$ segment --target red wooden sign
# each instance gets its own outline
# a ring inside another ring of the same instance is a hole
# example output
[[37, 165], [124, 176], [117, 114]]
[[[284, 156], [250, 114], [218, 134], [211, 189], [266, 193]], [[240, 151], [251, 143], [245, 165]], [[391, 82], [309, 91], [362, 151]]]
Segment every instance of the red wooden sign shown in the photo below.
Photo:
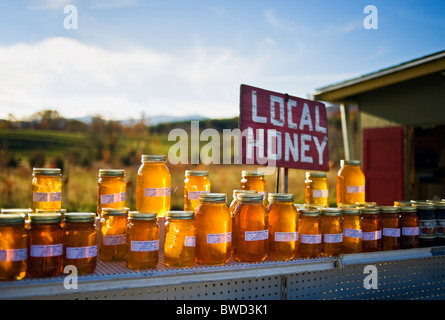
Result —
[[328, 145], [327, 115], [325, 105], [321, 102], [304, 99], [241, 84], [240, 93], [240, 111], [239, 126], [242, 133], [242, 164], [265, 165], [275, 167], [295, 168], [309, 170], [328, 171], [329, 152]]

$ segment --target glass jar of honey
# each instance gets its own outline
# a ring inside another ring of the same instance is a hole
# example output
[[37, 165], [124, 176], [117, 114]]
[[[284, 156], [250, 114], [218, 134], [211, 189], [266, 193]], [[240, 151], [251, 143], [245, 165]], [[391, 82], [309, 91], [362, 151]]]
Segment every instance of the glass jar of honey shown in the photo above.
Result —
[[196, 263], [204, 265], [222, 265], [228, 262], [230, 258], [232, 250], [232, 218], [229, 209], [226, 204], [227, 198], [226, 194], [218, 193], [200, 194], [200, 204], [196, 210], [195, 218], [196, 238], [196, 245], [195, 249]]
[[401, 241], [400, 248], [404, 249], [417, 248], [419, 245], [419, 223], [417, 215], [417, 208], [410, 205], [408, 206], [399, 206], [400, 219], [401, 235], [400, 243]]
[[156, 212], [159, 217], [165, 217], [166, 212], [170, 210], [171, 204], [171, 175], [166, 163], [166, 156], [160, 155], [142, 155], [141, 160], [142, 165], [138, 168], [136, 187], [136, 211], [149, 211]]
[[322, 252], [323, 256], [329, 257], [333, 257], [338, 256], [341, 252], [342, 248], [343, 234], [343, 216], [341, 208], [320, 208], [321, 214], [321, 222], [322, 244]]
[[158, 262], [159, 256], [159, 227], [157, 221], [157, 213], [153, 212], [146, 212], [130, 211], [128, 215], [127, 234], [127, 248], [128, 250], [126, 260], [126, 264], [129, 269], [140, 270], [155, 268]]
[[396, 250], [400, 248], [400, 241], [401, 233], [399, 212], [399, 208], [395, 206], [382, 206], [380, 207], [382, 219], [382, 229], [383, 227], [382, 236], [382, 250], [386, 251], [387, 250]]
[[269, 204], [267, 210], [267, 228], [269, 231], [268, 258], [275, 261], [287, 261], [295, 258], [298, 247], [298, 212], [294, 205], [294, 194], [278, 193], [269, 193], [268, 198]]
[[65, 215], [64, 236], [63, 240], [64, 248], [64, 267], [71, 265], [76, 267], [78, 275], [90, 274], [95, 271], [97, 263], [97, 237], [96, 218], [96, 214], [91, 212], [67, 212]]
[[125, 261], [127, 253], [127, 242], [126, 238], [127, 220], [129, 209], [125, 207], [120, 209], [110, 208], [103, 208], [100, 221], [99, 246], [99, 256], [102, 261], [109, 262]]
[[126, 187], [127, 183], [125, 177], [125, 171], [122, 169], [100, 169], [99, 172], [98, 185], [97, 208], [97, 214], [100, 215], [102, 211], [102, 209], [107, 207], [120, 209], [119, 208], [125, 207], [126, 195]]
[[30, 222], [28, 238], [28, 259], [27, 274], [31, 277], [52, 277], [60, 275], [63, 270], [63, 230], [61, 226], [61, 213], [33, 213], [29, 215]]
[[186, 170], [185, 174], [184, 187], [184, 211], [195, 211], [199, 203], [199, 194], [210, 193], [211, 184], [209, 178], [209, 172], [202, 170]]
[[233, 199], [229, 206], [229, 209], [232, 215], [233, 215], [234, 210], [236, 206], [238, 203], [237, 195], [241, 193], [254, 193], [252, 194], [259, 193], [255, 190], [234, 190], [233, 193]]
[[322, 172], [306, 172], [305, 189], [305, 203], [308, 204], [321, 205], [325, 207], [329, 207], [329, 185], [326, 177], [326, 173]]
[[436, 201], [434, 202], [435, 208], [435, 214], [437, 226], [436, 227], [436, 245], [441, 246], [445, 245], [445, 201]]
[[322, 244], [321, 215], [319, 209], [303, 209], [299, 211], [299, 224], [298, 232], [300, 240], [298, 247], [298, 256], [301, 258], [316, 258], [322, 256]]
[[57, 168], [33, 168], [32, 191], [32, 211], [35, 212], [39, 209], [43, 210], [54, 211], [60, 210], [62, 205], [62, 180], [61, 169]]
[[29, 224], [29, 220], [28, 215], [33, 212], [31, 208], [1, 208], [0, 211], [1, 214], [24, 214], [25, 218], [25, 228], [28, 228]]
[[362, 222], [360, 213], [360, 209], [351, 207], [342, 207], [343, 221], [343, 230], [342, 253], [346, 254], [351, 253], [360, 253], [362, 250]]
[[242, 172], [241, 187], [242, 190], [254, 190], [258, 192], [259, 193], [263, 194], [263, 203], [265, 204], [267, 199], [266, 186], [265, 176], [264, 173], [257, 171], [251, 171], [243, 170]]
[[419, 225], [419, 247], [429, 247], [434, 246], [435, 242], [436, 234], [436, 229], [437, 225], [435, 215], [435, 207], [432, 202], [424, 201], [413, 201], [413, 206], [417, 207], [417, 213]]
[[195, 254], [196, 234], [194, 216], [194, 211], [169, 211], [166, 216], [165, 229], [164, 258], [164, 263], [168, 266], [177, 268], [192, 267], [195, 262]]
[[234, 260], [242, 262], [260, 262], [266, 259], [268, 251], [268, 237], [266, 209], [263, 204], [263, 194], [249, 194], [241, 193], [237, 195], [239, 204], [235, 209], [233, 214], [232, 225], [233, 234], [232, 238], [233, 254]]
[[338, 172], [337, 177], [337, 206], [340, 206], [340, 204], [350, 204], [365, 203], [365, 175], [361, 169], [359, 160], [341, 160], [341, 166]]
[[25, 213], [14, 212], [16, 213], [0, 214], [0, 280], [5, 281], [22, 279], [26, 276], [27, 264], [27, 248], [28, 232], [25, 226]]
[[362, 252], [369, 252], [380, 251], [382, 248], [382, 222], [380, 208], [374, 207], [368, 207], [361, 209], [362, 221]]

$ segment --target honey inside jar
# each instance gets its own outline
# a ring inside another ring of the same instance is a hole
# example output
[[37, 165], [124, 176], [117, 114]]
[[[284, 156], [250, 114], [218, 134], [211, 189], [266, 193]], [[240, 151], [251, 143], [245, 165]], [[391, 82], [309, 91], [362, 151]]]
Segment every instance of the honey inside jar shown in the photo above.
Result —
[[97, 263], [97, 241], [96, 214], [91, 212], [69, 212], [65, 214], [65, 224], [63, 229], [64, 233], [64, 266], [71, 265], [76, 267], [78, 274], [90, 274], [95, 271]]
[[394, 206], [384, 206], [380, 207], [382, 215], [382, 229], [383, 227], [382, 236], [382, 250], [396, 250], [400, 248], [400, 241], [401, 233], [400, 222], [399, 211], [398, 207]]
[[321, 256], [322, 252], [322, 241], [321, 226], [320, 211], [317, 209], [303, 209], [299, 211], [299, 226], [298, 230], [300, 241], [298, 247], [298, 256], [302, 258], [315, 258]]
[[160, 155], [142, 155], [141, 160], [142, 163], [138, 170], [136, 185], [136, 211], [150, 211], [158, 213], [158, 217], [165, 217], [166, 212], [170, 210], [171, 204], [171, 175], [166, 163], [166, 156]]
[[360, 167], [360, 160], [341, 160], [341, 167], [338, 172], [337, 177], [337, 206], [344, 204], [348, 204], [365, 203], [365, 177], [363, 172]]
[[276, 193], [269, 193], [268, 198], [269, 204], [267, 210], [267, 226], [269, 233], [268, 258], [275, 261], [285, 261], [293, 259], [296, 255], [298, 246], [298, 212], [294, 205], [294, 194]]
[[130, 211], [128, 216], [127, 233], [127, 245], [128, 251], [126, 259], [127, 268], [139, 270], [151, 269], [157, 266], [159, 254], [159, 227], [157, 223], [157, 213], [151, 212], [144, 212]]
[[237, 195], [241, 193], [254, 193], [252, 194], [259, 193], [255, 190], [233, 190], [233, 197], [232, 201], [229, 206], [229, 209], [232, 215], [233, 215], [234, 210], [238, 203]]
[[333, 257], [337, 256], [341, 254], [343, 238], [343, 216], [342, 212], [340, 208], [322, 208], [321, 211], [321, 227], [323, 239], [323, 256], [329, 257]]
[[239, 203], [233, 212], [232, 229], [232, 234], [233, 257], [236, 261], [247, 262], [260, 262], [266, 260], [268, 249], [268, 243], [267, 216], [265, 207], [263, 205], [263, 195], [258, 193], [256, 194], [249, 194], [241, 193], [237, 196]]
[[0, 214], [0, 280], [6, 281], [23, 279], [26, 275], [27, 265], [27, 243], [28, 235], [27, 230], [25, 227], [25, 214], [16, 212], [17, 213], [4, 214]]
[[200, 204], [196, 211], [195, 218], [196, 236], [195, 259], [197, 263], [205, 265], [221, 265], [227, 263], [230, 258], [232, 250], [232, 217], [226, 203], [226, 195], [221, 193], [200, 194]]
[[117, 209], [125, 207], [126, 195], [126, 187], [127, 183], [125, 177], [125, 171], [121, 169], [100, 169], [99, 172], [98, 184], [97, 207], [97, 214], [100, 215], [103, 208], [117, 208]]
[[184, 187], [184, 211], [195, 211], [199, 203], [199, 194], [210, 193], [211, 185], [208, 171], [200, 170], [186, 170], [185, 174]]
[[41, 210], [54, 211], [60, 210], [62, 205], [62, 186], [61, 169], [57, 168], [33, 168], [32, 191], [32, 211], [35, 212], [39, 209]]
[[305, 189], [305, 203], [308, 204], [321, 205], [325, 207], [329, 207], [329, 185], [326, 177], [326, 173], [322, 172], [306, 172]]
[[266, 188], [266, 182], [264, 177], [264, 173], [257, 171], [251, 171], [243, 170], [242, 173], [241, 186], [241, 190], [254, 190], [258, 192], [259, 193], [263, 194], [263, 204], [266, 204], [267, 197]]
[[166, 218], [165, 229], [164, 258], [165, 264], [171, 267], [175, 267], [180, 268], [193, 266], [195, 262], [195, 256], [196, 234], [194, 216], [194, 211], [169, 211]]
[[101, 260], [106, 262], [121, 261], [125, 261], [127, 253], [126, 231], [127, 227], [127, 218], [129, 210], [128, 208], [115, 209], [113, 208], [103, 208], [101, 216], [100, 227], [99, 256]]
[[380, 208], [372, 207], [363, 208], [361, 213], [362, 217], [362, 252], [369, 252], [380, 251], [382, 247], [382, 222], [381, 217]]
[[342, 249], [342, 253], [358, 253], [362, 252], [362, 223], [360, 213], [360, 209], [351, 207], [342, 207], [343, 221], [343, 232]]

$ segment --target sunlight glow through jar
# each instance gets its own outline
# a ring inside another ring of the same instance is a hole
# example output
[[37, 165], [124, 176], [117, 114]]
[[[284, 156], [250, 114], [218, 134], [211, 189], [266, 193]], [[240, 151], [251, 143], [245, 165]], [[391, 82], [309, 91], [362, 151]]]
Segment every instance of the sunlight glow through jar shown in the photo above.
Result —
[[106, 262], [121, 261], [125, 261], [127, 251], [126, 232], [127, 224], [128, 208], [114, 209], [116, 208], [103, 208], [101, 216], [100, 227], [99, 256], [101, 260]]
[[321, 205], [325, 207], [329, 207], [329, 187], [326, 176], [326, 173], [322, 172], [306, 172], [305, 189], [305, 203], [308, 204]]
[[358, 208], [346, 207], [342, 208], [343, 218], [343, 234], [342, 249], [342, 253], [360, 253], [362, 250], [362, 224], [360, 212]]
[[259, 193], [263, 193], [263, 204], [265, 204], [267, 199], [266, 186], [266, 182], [264, 177], [264, 173], [256, 171], [249, 171], [243, 170], [242, 172], [241, 187], [242, 190], [255, 190]]
[[300, 240], [298, 247], [298, 256], [302, 258], [315, 258], [321, 256], [322, 252], [322, 245], [321, 222], [321, 217], [319, 209], [303, 209], [299, 211], [299, 227], [298, 232]]
[[159, 217], [165, 217], [166, 212], [170, 210], [171, 202], [171, 175], [166, 163], [166, 156], [160, 155], [142, 155], [141, 160], [142, 163], [138, 170], [136, 188], [136, 211], [149, 211], [156, 212]]
[[32, 191], [32, 209], [34, 213], [38, 209], [52, 211], [56, 211], [61, 209], [62, 197], [62, 180], [61, 169], [57, 168], [33, 168]]
[[164, 257], [164, 261], [167, 266], [179, 268], [194, 266], [195, 261], [195, 254], [196, 234], [194, 218], [194, 211], [169, 211], [166, 218], [165, 229]]
[[350, 204], [365, 203], [365, 177], [363, 172], [360, 167], [360, 160], [341, 160], [341, 167], [338, 172], [337, 177], [337, 206], [344, 204]]
[[198, 170], [186, 170], [185, 174], [184, 187], [184, 211], [195, 211], [199, 203], [199, 195], [206, 193], [210, 193], [211, 188], [211, 184], [208, 175], [209, 175], [208, 171]]
[[98, 185], [97, 208], [97, 214], [100, 215], [102, 211], [102, 208], [120, 208], [125, 207], [126, 195], [126, 187], [127, 183], [125, 179], [125, 171], [122, 169], [100, 169], [99, 172]]
[[341, 253], [343, 237], [343, 216], [342, 212], [340, 208], [321, 208], [321, 227], [323, 239], [323, 251], [323, 256], [329, 257], [333, 257], [337, 256]]

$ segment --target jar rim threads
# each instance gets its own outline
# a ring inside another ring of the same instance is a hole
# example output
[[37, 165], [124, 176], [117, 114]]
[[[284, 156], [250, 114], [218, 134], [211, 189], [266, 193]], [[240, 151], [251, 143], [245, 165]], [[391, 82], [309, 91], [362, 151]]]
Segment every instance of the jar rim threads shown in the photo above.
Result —
[[288, 201], [294, 202], [294, 194], [286, 193], [269, 193], [268, 196], [269, 202], [271, 201], [275, 201], [290, 202]]
[[133, 220], [156, 220], [157, 218], [157, 213], [152, 211], [129, 211], [128, 214], [128, 219]]
[[242, 173], [242, 177], [264, 177], [264, 172], [256, 171], [243, 170]]
[[33, 168], [33, 175], [41, 175], [56, 176], [60, 176], [61, 174], [61, 169], [59, 168]]
[[54, 223], [60, 223], [62, 220], [62, 214], [58, 212], [54, 212], [50, 213], [51, 212], [48, 212], [44, 213], [30, 213], [28, 216], [31, 224], [37, 223], [35, 224]]
[[8, 225], [19, 224], [23, 224], [25, 223], [25, 219], [26, 217], [24, 213], [10, 213], [8, 214], [1, 214], [0, 217], [0, 225]]
[[68, 212], [64, 215], [66, 223], [67, 222], [94, 222], [96, 218], [96, 214], [92, 212]]
[[108, 208], [102, 208], [102, 215], [119, 216], [129, 215], [128, 214], [129, 210], [130, 209], [126, 207], [120, 208], [112, 208], [106, 207]]
[[237, 199], [240, 201], [245, 202], [249, 202], [262, 201], [263, 199], [263, 194], [261, 193], [241, 193], [237, 194]]
[[168, 211], [166, 214], [167, 218], [172, 219], [190, 219], [194, 218], [195, 212], [193, 211]]
[[142, 155], [141, 157], [141, 161], [144, 162], [165, 162], [166, 160], [166, 156], [164, 155]]
[[99, 177], [121, 177], [125, 175], [125, 170], [123, 169], [99, 169]]
[[186, 177], [191, 176], [209, 176], [209, 171], [203, 170], [187, 170], [186, 169], [185, 174]]
[[224, 203], [227, 199], [227, 198], [226, 194], [222, 193], [207, 193], [203, 194], [200, 194], [199, 197], [200, 202], [207, 202], [205, 203], [213, 202], [217, 202], [224, 201]]

